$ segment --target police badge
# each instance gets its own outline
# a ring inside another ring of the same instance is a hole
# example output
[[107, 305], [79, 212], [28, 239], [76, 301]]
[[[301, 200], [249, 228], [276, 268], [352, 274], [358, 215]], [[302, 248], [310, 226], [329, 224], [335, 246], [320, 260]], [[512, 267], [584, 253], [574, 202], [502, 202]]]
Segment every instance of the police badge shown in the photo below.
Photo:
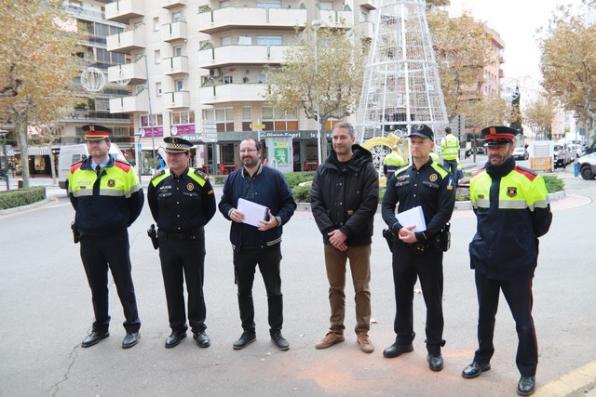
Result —
[[114, 187], [115, 185], [115, 180], [111, 179], [109, 179], [107, 183], [107, 186], [110, 187]]
[[431, 182], [436, 182], [438, 178], [438, 175], [434, 173], [429, 176], [430, 183]]
[[513, 197], [516, 196], [517, 192], [517, 188], [515, 187], [508, 187], [507, 190], [507, 194], [509, 197]]
[[195, 187], [194, 184], [189, 182], [186, 186], [187, 190], [189, 191], [193, 191]]

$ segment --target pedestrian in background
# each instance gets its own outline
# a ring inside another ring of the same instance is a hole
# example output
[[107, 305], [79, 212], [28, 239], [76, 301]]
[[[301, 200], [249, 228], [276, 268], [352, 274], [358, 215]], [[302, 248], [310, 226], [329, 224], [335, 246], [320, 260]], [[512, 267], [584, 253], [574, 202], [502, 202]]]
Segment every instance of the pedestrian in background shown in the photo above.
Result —
[[471, 268], [475, 270], [475, 278], [479, 308], [478, 331], [478, 346], [472, 363], [462, 371], [463, 378], [473, 378], [490, 369], [490, 361], [494, 351], [493, 339], [495, 320], [500, 291], [502, 291], [515, 320], [518, 339], [516, 362], [521, 375], [516, 392], [524, 397], [534, 392], [538, 353], [534, 324], [531, 312], [533, 303], [532, 283], [538, 255], [538, 238], [548, 232], [552, 219], [546, 186], [542, 177], [527, 169], [517, 166], [513, 157], [515, 129], [503, 126], [493, 126], [481, 130], [488, 148], [488, 162], [472, 179], [470, 185], [470, 197], [477, 220], [477, 231], [469, 247]]
[[457, 188], [458, 176], [458, 168], [460, 148], [460, 144], [459, 139], [455, 136], [453, 134], [450, 127], [445, 128], [446, 135], [441, 139], [440, 145], [441, 151], [443, 158], [443, 164], [446, 169], [450, 172], [453, 180], [453, 186]]
[[165, 151], [168, 168], [162, 171], [151, 180], [148, 189], [148, 202], [152, 215], [158, 226], [159, 253], [167, 303], [169, 324], [172, 331], [165, 341], [165, 348], [176, 347], [186, 335], [187, 329], [183, 285], [186, 279], [188, 299], [188, 321], [197, 345], [203, 348], [210, 347], [210, 340], [206, 332], [206, 308], [203, 291], [204, 278], [205, 236], [204, 226], [210, 221], [216, 210], [214, 191], [206, 175], [200, 171], [189, 167], [190, 153], [193, 144], [185, 139], [174, 137], [167, 137], [163, 139], [166, 144]]

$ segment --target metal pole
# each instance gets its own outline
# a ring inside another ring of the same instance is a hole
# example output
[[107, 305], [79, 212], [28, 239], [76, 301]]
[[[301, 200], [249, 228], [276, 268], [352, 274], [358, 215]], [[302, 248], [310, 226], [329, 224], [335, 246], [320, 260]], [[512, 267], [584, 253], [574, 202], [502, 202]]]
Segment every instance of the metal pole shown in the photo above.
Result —
[[[322, 158], [321, 147], [321, 126], [320, 117], [319, 100], [318, 93], [316, 93], [316, 107], [317, 129], [317, 157], [318, 165], [321, 165]], [[315, 51], [315, 79], [318, 74], [318, 30], [320, 26], [320, 21], [316, 20], [311, 23], [314, 31]]]
[[148, 97], [149, 117], [149, 126], [152, 131], [151, 135], [152, 145], [152, 160], [151, 173], [153, 176], [153, 172], [155, 165], [156, 161], [155, 142], [154, 131], [152, 130], [153, 124], [153, 118], [151, 102], [150, 87], [149, 80], [148, 63], [146, 54], [143, 55], [144, 59], [146, 72], [146, 88]]
[[8, 159], [6, 151], [6, 133], [2, 133], [2, 141], [4, 168], [6, 172], [6, 190], [8, 191], [10, 190], [9, 179], [9, 173], [10, 171], [8, 167]]

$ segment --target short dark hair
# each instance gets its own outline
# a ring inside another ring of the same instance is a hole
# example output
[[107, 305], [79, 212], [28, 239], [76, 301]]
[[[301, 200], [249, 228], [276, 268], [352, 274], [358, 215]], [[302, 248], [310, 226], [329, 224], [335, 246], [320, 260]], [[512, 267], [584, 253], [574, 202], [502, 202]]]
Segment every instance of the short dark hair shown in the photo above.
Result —
[[332, 131], [337, 128], [342, 128], [347, 129], [350, 135], [353, 136], [355, 135], [353, 125], [348, 122], [343, 121], [338, 123], [337, 123], [333, 126]]
[[253, 141], [255, 144], [255, 148], [258, 150], [256, 151], [260, 151], [262, 150], [262, 146], [261, 142], [256, 139], [257, 138], [250, 137], [246, 137], [241, 140], [241, 143], [245, 141]]

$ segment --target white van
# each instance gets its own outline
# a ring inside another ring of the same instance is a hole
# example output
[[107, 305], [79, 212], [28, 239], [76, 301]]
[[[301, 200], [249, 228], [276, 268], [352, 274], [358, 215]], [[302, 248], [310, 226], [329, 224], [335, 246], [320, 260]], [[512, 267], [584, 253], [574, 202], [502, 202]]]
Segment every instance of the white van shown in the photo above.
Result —
[[[64, 189], [66, 189], [66, 182], [69, 170], [74, 163], [86, 159], [88, 156], [87, 144], [77, 144], [75, 145], [61, 146], [59, 155], [58, 166], [58, 172], [59, 186]], [[115, 159], [126, 162], [127, 161], [118, 146], [112, 141], [109, 152]]]

